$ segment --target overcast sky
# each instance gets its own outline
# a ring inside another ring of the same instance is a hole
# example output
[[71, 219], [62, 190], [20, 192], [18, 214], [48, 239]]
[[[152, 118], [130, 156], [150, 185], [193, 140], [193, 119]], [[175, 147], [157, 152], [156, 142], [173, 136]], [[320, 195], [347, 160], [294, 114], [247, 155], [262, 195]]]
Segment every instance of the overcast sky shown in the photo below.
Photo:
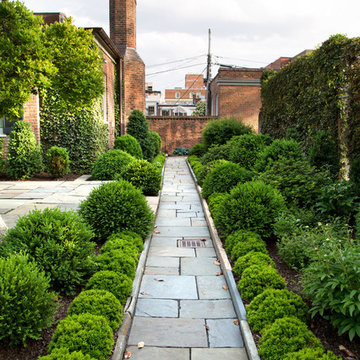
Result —
[[[206, 56], [208, 45], [208, 29], [212, 28], [212, 51], [214, 63], [226, 64], [249, 67], [263, 67], [282, 56], [293, 56], [306, 49], [315, 48], [333, 34], [342, 33], [351, 37], [360, 36], [360, 0], [303, 0], [299, 1], [279, 0], [156, 0], [137, 0], [137, 51], [146, 64], [147, 81], [153, 82], [154, 88], [160, 90], [177, 86], [184, 86], [185, 73], [201, 73], [206, 68]], [[103, 27], [109, 35], [109, 8], [107, 0], [25, 0], [24, 2], [29, 9], [35, 12], [63, 12], [68, 16], [72, 16], [77, 26], [94, 27]], [[158, 74], [152, 73], [187, 66], [191, 66], [184, 69]], [[217, 75], [217, 67], [213, 66], [213, 76]], [[153, 66], [169, 62], [164, 66]], [[189, 60], [178, 62], [172, 62], [183, 59]]]

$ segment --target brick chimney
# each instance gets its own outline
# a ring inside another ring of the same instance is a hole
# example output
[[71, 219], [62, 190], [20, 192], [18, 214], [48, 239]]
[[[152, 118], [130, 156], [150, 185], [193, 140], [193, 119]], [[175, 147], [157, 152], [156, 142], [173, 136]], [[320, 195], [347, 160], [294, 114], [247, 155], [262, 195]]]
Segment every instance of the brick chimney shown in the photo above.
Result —
[[145, 65], [141, 58], [136, 51], [136, 12], [137, 0], [110, 0], [110, 37], [118, 48], [123, 58], [122, 78], [123, 80], [123, 103], [125, 126], [129, 115], [131, 111], [137, 109], [145, 112]]

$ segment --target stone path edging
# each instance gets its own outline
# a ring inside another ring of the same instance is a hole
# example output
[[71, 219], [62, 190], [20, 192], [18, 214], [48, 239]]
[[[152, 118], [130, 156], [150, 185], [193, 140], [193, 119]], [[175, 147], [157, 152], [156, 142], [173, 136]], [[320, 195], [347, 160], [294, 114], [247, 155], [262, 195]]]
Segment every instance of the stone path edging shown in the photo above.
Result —
[[[196, 188], [201, 200], [201, 202], [210, 233], [213, 241], [215, 250], [224, 272], [224, 276], [229, 287], [232, 297], [235, 310], [240, 321], [240, 328], [249, 359], [250, 360], [260, 360], [255, 342], [246, 318], [246, 311], [237, 288], [232, 272], [232, 268], [217, 232], [207, 204], [201, 195], [201, 188], [197, 184]], [[197, 180], [196, 177], [188, 160], [186, 158], [186, 163], [196, 184]]]

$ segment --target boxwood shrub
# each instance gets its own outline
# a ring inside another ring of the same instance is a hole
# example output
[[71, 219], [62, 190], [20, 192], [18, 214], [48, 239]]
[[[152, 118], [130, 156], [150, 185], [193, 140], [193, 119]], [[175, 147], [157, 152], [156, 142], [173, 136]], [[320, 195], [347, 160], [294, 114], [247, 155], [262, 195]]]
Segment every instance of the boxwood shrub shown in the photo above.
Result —
[[159, 134], [155, 131], [149, 131], [149, 136], [151, 141], [153, 145], [154, 151], [154, 157], [155, 157], [161, 152], [162, 146], [162, 140]]
[[114, 180], [116, 175], [122, 172], [126, 166], [131, 162], [136, 159], [128, 153], [124, 151], [120, 150], [110, 150], [105, 153], [99, 156], [96, 160], [93, 166], [91, 174], [92, 178], [98, 180]]
[[55, 331], [49, 346], [49, 351], [52, 353], [56, 349], [67, 348], [69, 352], [80, 351], [84, 354], [86, 354], [97, 360], [102, 360], [106, 358], [110, 355], [114, 343], [112, 330], [107, 320], [102, 316], [86, 313], [84, 314], [68, 316], [60, 322]]
[[292, 353], [305, 348], [322, 349], [321, 343], [302, 321], [293, 317], [284, 317], [286, 318], [277, 319], [273, 324], [262, 331], [262, 336], [259, 341], [259, 345], [258, 349], [260, 357], [264, 360], [283, 360], [288, 353]]
[[206, 152], [206, 146], [204, 144], [200, 143], [196, 144], [189, 150], [189, 155], [195, 155], [199, 157], [203, 156]]
[[57, 349], [53, 349], [55, 350], [49, 354], [45, 356], [39, 357], [39, 359], [37, 360], [96, 360], [89, 355], [85, 355], [80, 351], [68, 352], [70, 351], [66, 348], [61, 348]]
[[243, 298], [251, 302], [256, 296], [260, 294], [267, 289], [285, 289], [285, 282], [283, 278], [279, 275], [275, 269], [267, 266], [262, 266], [254, 265], [245, 269], [239, 282], [238, 283], [238, 288]]
[[326, 355], [323, 350], [319, 348], [304, 348], [304, 349], [294, 352], [285, 355], [284, 360], [337, 360], [341, 360], [335, 355], [330, 350]]
[[152, 163], [161, 174], [162, 172], [163, 166], [166, 160], [166, 157], [164, 153], [159, 153], [154, 159]]
[[94, 248], [96, 244], [92, 241], [94, 234], [78, 213], [71, 211], [62, 211], [58, 208], [51, 209], [47, 208], [43, 210], [34, 210], [28, 214], [18, 219], [16, 225], [8, 231], [3, 243], [0, 243], [0, 249], [1, 253], [6, 254], [23, 251], [27, 253], [50, 278], [52, 288], [63, 293], [70, 294], [74, 292], [76, 287], [80, 285], [85, 285], [86, 281], [95, 271], [95, 255]]
[[[140, 235], [132, 231], [131, 231], [126, 230], [121, 232], [112, 234], [108, 239], [107, 242], [110, 242], [115, 239], [121, 239], [135, 246], [139, 252], [143, 251], [144, 247], [143, 239], [142, 239]], [[104, 252], [106, 248], [104, 243], [104, 246], [100, 249]]]
[[53, 146], [47, 151], [46, 156], [46, 169], [54, 178], [63, 177], [70, 172], [70, 165], [69, 154], [66, 149], [61, 147]]
[[221, 159], [219, 160], [215, 160], [211, 162], [206, 164], [207, 165], [202, 166], [198, 173], [197, 179], [197, 183], [201, 186], [203, 185], [203, 182], [206, 177], [212, 169], [216, 166], [227, 162], [227, 160]]
[[360, 207], [359, 207], [357, 212], [355, 216], [355, 223], [356, 237], [359, 241], [360, 239]]
[[188, 157], [188, 160], [196, 177], [197, 179], [199, 175], [201, 170], [202, 170], [203, 165], [202, 164], [196, 155], [192, 155]]
[[229, 160], [229, 156], [231, 149], [231, 145], [227, 144], [222, 144], [224, 145], [214, 145], [209, 148], [206, 153], [202, 156], [200, 160], [203, 165], [205, 165], [216, 160], [220, 160], [221, 159], [225, 160]]
[[234, 246], [238, 243], [248, 241], [255, 242], [261, 242], [262, 240], [260, 236], [256, 233], [251, 231], [245, 230], [239, 230], [235, 232], [226, 237], [225, 241], [225, 245], [227, 253], [231, 253]]
[[134, 244], [128, 240], [117, 237], [111, 236], [105, 243], [102, 247], [101, 249], [101, 253], [103, 254], [114, 250], [121, 250], [125, 253], [131, 256], [135, 259], [137, 259], [139, 253], [138, 249], [135, 244]]
[[239, 183], [243, 183], [252, 179], [252, 173], [247, 170], [243, 168], [238, 164], [227, 162], [215, 165], [206, 176], [203, 182], [202, 192], [202, 196], [206, 199], [214, 192], [228, 192]]
[[250, 251], [245, 255], [237, 258], [233, 268], [233, 272], [240, 278], [242, 274], [245, 269], [253, 265], [266, 266], [267, 266], [275, 268], [275, 264], [274, 262], [267, 253], [265, 253], [257, 251]]
[[208, 201], [207, 199], [208, 203], [209, 209], [212, 217], [215, 218], [218, 216], [216, 215], [219, 207], [219, 205], [225, 198], [229, 196], [229, 194], [227, 193], [213, 193], [213, 194], [209, 196]]
[[97, 272], [91, 277], [86, 285], [86, 290], [90, 290], [94, 289], [99, 290], [104, 290], [108, 291], [114, 295], [118, 299], [122, 305], [125, 305], [127, 298], [132, 292], [132, 279], [125, 275], [116, 273], [113, 271], [105, 270]]
[[253, 237], [248, 237], [242, 241], [238, 241], [233, 247], [231, 251], [231, 260], [234, 262], [239, 258], [247, 254], [252, 251], [261, 252], [259, 253], [267, 254], [267, 251], [266, 244], [261, 238], [260, 240]]
[[126, 152], [138, 159], [142, 159], [143, 157], [142, 150], [140, 145], [138, 141], [132, 136], [128, 134], [127, 134], [120, 137], [117, 137], [114, 142], [114, 149], [117, 150], [121, 150]]
[[144, 238], [153, 230], [154, 215], [143, 194], [131, 184], [123, 179], [115, 182], [105, 183], [94, 189], [84, 201], [80, 205], [80, 213], [84, 218], [92, 227], [96, 235], [96, 239], [101, 242], [106, 240], [111, 234], [127, 230], [133, 231]]
[[68, 310], [68, 315], [78, 315], [86, 313], [103, 316], [107, 319], [109, 324], [113, 331], [117, 329], [122, 321], [123, 309], [121, 304], [119, 300], [111, 293], [105, 290], [100, 290], [96, 289], [94, 290], [85, 290], [80, 293], [73, 301], [70, 306]]
[[55, 301], [55, 294], [49, 291], [49, 279], [44, 272], [39, 270], [35, 263], [31, 261], [27, 255], [13, 254], [6, 258], [0, 258], [0, 344], [13, 346], [21, 344], [25, 346], [27, 339], [40, 339], [42, 330], [50, 325], [57, 308]]
[[114, 250], [108, 251], [99, 255], [96, 259], [100, 270], [108, 270], [113, 271], [119, 274], [123, 274], [127, 276], [132, 279], [135, 277], [136, 268], [137, 264], [137, 260], [131, 252], [127, 252], [117, 249], [119, 250]]
[[122, 171], [119, 175], [123, 179], [128, 181], [143, 192], [144, 195], [149, 196], [157, 196], [161, 186], [161, 182], [162, 178], [161, 173], [157, 167], [145, 160], [136, 160], [129, 163]]
[[254, 231], [264, 238], [270, 238], [273, 234], [273, 225], [278, 215], [286, 209], [285, 200], [278, 190], [269, 185], [267, 185], [260, 181], [255, 181], [251, 182], [247, 182], [243, 184], [239, 184], [231, 190], [229, 197], [219, 205], [217, 216], [215, 218], [215, 224], [223, 230], [226, 235], [230, 234], [240, 229]]
[[277, 319], [285, 317], [295, 317], [306, 323], [308, 311], [307, 306], [301, 298], [301, 297], [294, 293], [285, 289], [280, 290], [272, 289], [268, 289], [255, 297], [247, 308], [247, 316], [249, 324], [253, 331], [260, 331], [267, 326], [272, 324]]

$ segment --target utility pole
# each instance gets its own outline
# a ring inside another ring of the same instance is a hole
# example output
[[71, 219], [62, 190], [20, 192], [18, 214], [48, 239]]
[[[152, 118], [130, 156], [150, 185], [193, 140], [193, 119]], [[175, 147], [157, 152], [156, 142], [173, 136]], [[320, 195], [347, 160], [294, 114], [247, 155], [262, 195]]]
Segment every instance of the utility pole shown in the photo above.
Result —
[[210, 115], [211, 111], [211, 100], [210, 91], [211, 71], [212, 60], [211, 51], [211, 29], [209, 29], [208, 32], [208, 47], [207, 66], [207, 89], [206, 114], [207, 116]]

